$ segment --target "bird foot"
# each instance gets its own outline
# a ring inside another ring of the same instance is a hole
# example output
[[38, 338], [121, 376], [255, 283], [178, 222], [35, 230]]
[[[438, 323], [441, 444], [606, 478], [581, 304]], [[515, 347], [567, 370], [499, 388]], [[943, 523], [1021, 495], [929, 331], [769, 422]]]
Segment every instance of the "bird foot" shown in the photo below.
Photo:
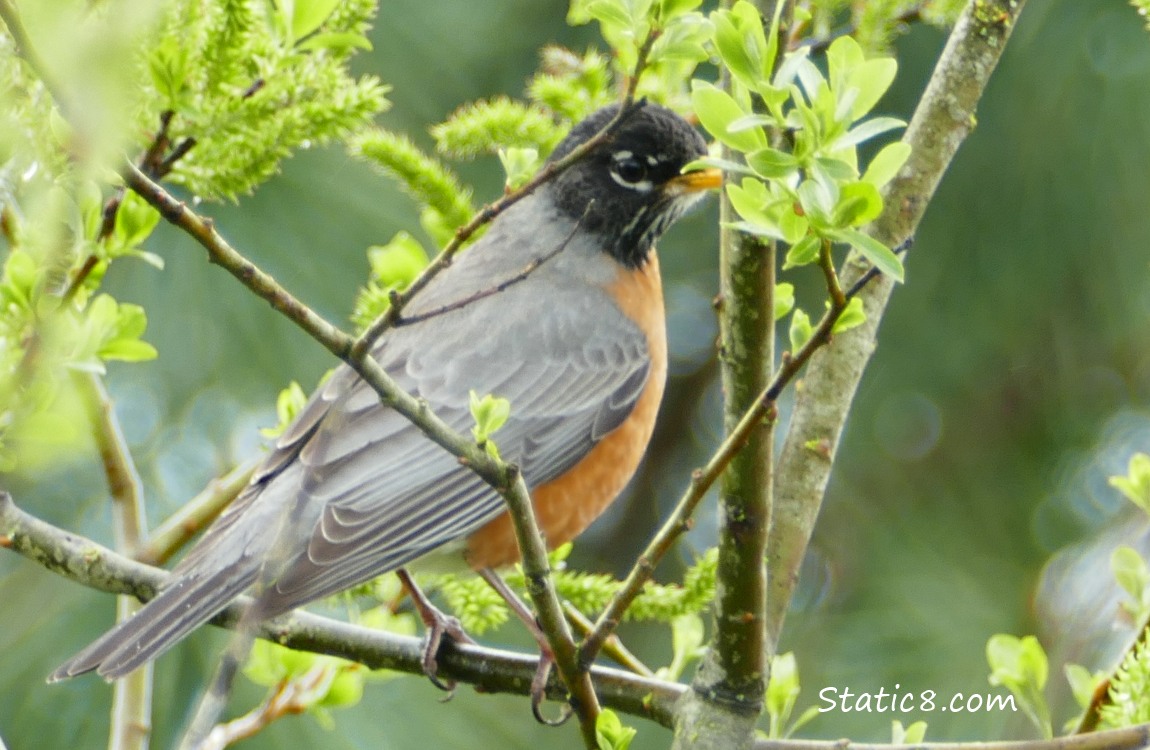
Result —
[[546, 697], [546, 687], [554, 661], [554, 657], [549, 648], [542, 646], [539, 663], [531, 684], [531, 707], [534, 718], [541, 724], [554, 727], [562, 725], [570, 718], [573, 712], [571, 705], [567, 703], [562, 704], [559, 714], [555, 719], [544, 716], [542, 712], [542, 704]]
[[466, 632], [457, 618], [447, 615], [434, 606], [406, 571], [400, 569], [397, 573], [426, 629], [421, 664], [424, 673], [434, 686], [446, 692], [446, 701], [452, 697], [456, 684], [453, 680], [441, 680], [438, 676], [438, 666], [437, 656], [445, 636], [450, 641], [457, 643], [474, 644], [475, 642]]
[[546, 697], [546, 687], [555, 659], [547, 639], [532, 612], [493, 570], [483, 569], [477, 572], [505, 601], [535, 639], [540, 649], [539, 663], [531, 684], [531, 706], [533, 715], [538, 722], [548, 726], [558, 726], [566, 722], [574, 712], [569, 704], [563, 705], [557, 718], [547, 718], [542, 713], [542, 704]]

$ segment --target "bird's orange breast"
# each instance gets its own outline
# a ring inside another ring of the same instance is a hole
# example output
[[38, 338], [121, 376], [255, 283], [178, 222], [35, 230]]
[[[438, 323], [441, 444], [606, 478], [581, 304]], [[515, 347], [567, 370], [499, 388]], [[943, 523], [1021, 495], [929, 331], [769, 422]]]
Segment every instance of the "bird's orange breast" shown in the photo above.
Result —
[[[667, 356], [664, 304], [657, 257], [652, 249], [647, 263], [638, 269], [622, 269], [608, 290], [621, 311], [641, 328], [647, 339], [650, 363], [647, 382], [631, 413], [622, 424], [598, 442], [586, 456], [565, 473], [551, 481], [532, 489], [532, 499], [538, 523], [550, 549], [574, 538], [596, 519], [619, 494], [637, 469], [651, 437], [665, 385]], [[519, 552], [510, 518], [505, 512], [470, 536], [464, 554], [469, 565], [475, 569], [508, 565], [519, 559]]]

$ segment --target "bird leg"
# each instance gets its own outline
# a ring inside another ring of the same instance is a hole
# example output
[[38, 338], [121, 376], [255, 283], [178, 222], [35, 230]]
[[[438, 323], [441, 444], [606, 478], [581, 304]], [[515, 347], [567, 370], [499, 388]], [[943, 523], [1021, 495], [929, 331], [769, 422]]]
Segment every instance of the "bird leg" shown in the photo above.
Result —
[[531, 684], [531, 702], [532, 712], [537, 721], [548, 726], [559, 726], [568, 720], [572, 713], [571, 707], [567, 704], [559, 717], [552, 719], [543, 716], [541, 708], [545, 695], [546, 687], [555, 658], [547, 639], [539, 625], [535, 615], [498, 574], [488, 567], [478, 570], [478, 575], [492, 587], [506, 602], [514, 613], [523, 623], [536, 641], [540, 649], [539, 664]]
[[405, 569], [400, 568], [395, 571], [426, 629], [426, 638], [422, 658], [422, 667], [425, 674], [436, 687], [450, 694], [454, 691], [455, 681], [442, 681], [437, 676], [438, 669], [437, 654], [445, 635], [452, 641], [471, 644], [476, 643], [465, 631], [457, 618], [447, 615], [434, 606]]

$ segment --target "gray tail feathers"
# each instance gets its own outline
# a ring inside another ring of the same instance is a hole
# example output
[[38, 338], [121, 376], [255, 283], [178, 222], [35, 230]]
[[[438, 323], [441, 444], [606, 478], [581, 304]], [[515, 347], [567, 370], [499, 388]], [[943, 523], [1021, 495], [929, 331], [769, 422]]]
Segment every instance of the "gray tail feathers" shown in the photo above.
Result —
[[172, 582], [133, 616], [113, 628], [54, 671], [47, 680], [55, 682], [94, 670], [105, 679], [112, 680], [123, 676], [155, 658], [171, 647], [191, 631], [217, 614], [256, 580], [256, 569], [241, 575], [225, 569], [201, 576], [187, 575]]

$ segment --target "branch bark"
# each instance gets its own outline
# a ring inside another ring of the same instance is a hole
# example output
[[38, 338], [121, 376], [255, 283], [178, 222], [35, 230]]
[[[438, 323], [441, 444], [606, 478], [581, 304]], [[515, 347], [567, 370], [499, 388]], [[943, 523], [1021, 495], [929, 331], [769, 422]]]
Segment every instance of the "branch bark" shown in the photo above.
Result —
[[[149, 599], [168, 577], [167, 572], [127, 558], [93, 542], [48, 524], [20, 510], [8, 494], [0, 491], [0, 547], [7, 548], [56, 573], [94, 589]], [[418, 675], [422, 672], [422, 644], [420, 639], [361, 627], [301, 611], [264, 623], [258, 636], [292, 648], [351, 659], [373, 669], [390, 669]], [[528, 695], [538, 661], [536, 656], [468, 644], [456, 644], [439, 655], [440, 676], [471, 685], [484, 692]], [[675, 706], [687, 686], [636, 675], [619, 669], [595, 666], [590, 671], [597, 693], [605, 706], [670, 727], [674, 719]], [[915, 745], [913, 750], [1133, 750], [1150, 745], [1150, 724], [1134, 727], [1049, 740], [1006, 742], [934, 743]], [[754, 750], [911, 750], [912, 746], [851, 742], [847, 740], [824, 741], [759, 739], [754, 742]], [[246, 602], [235, 602], [211, 622], [219, 627], [235, 627], [242, 617]], [[556, 678], [547, 683], [548, 696], [562, 700], [567, 688]]]
[[[867, 317], [863, 325], [841, 336], [812, 358], [794, 407], [775, 477], [775, 498], [769, 542], [768, 572], [769, 588], [767, 619], [768, 642], [772, 652], [777, 644], [829, 477], [835, 451], [865, 366], [875, 350], [878, 327], [893, 288], [893, 280], [882, 275], [860, 291]], [[884, 211], [869, 229], [871, 235], [893, 248], [912, 236], [941, 178], [975, 123], [975, 110], [1026, 0], [971, 0], [959, 18], [903, 138], [913, 149], [910, 159], [887, 189]], [[867, 265], [851, 259], [841, 273], [843, 286], [848, 288], [867, 272]], [[826, 446], [826, 450], [810, 450], [809, 445]]]

